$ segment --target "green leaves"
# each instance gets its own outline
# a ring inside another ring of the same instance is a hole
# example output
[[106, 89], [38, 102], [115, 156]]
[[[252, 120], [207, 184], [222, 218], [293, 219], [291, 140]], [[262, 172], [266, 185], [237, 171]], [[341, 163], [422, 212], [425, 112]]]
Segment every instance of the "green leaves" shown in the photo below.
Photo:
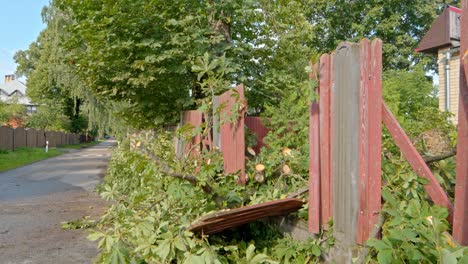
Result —
[[202, 77], [206, 74], [213, 74], [213, 70], [218, 66], [218, 59], [210, 60], [210, 56], [206, 51], [203, 56], [198, 58], [197, 59], [195, 63], [192, 67], [192, 71], [196, 73], [198, 73], [197, 80], [200, 81]]

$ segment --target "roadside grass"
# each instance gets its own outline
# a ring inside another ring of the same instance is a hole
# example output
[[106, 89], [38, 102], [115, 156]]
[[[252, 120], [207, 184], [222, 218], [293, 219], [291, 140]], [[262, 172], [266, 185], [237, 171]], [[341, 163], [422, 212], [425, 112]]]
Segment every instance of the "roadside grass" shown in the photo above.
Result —
[[100, 141], [94, 141], [86, 143], [71, 145], [60, 145], [59, 148], [75, 149], [79, 149], [88, 147], [96, 145], [102, 142]]
[[14, 151], [10, 151], [0, 150], [0, 172], [1, 172], [19, 167], [41, 160], [56, 156], [58, 156], [64, 152], [54, 149], [50, 149], [46, 154], [44, 148], [19, 148]]

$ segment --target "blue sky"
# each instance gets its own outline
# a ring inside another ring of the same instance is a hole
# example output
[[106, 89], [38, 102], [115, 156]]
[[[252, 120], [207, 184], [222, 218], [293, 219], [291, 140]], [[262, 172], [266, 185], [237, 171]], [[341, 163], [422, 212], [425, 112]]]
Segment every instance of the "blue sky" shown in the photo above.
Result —
[[16, 51], [27, 49], [30, 43], [35, 41], [40, 32], [45, 26], [42, 22], [41, 13], [42, 7], [49, 4], [49, 0], [0, 0], [0, 73], [0, 80], [3, 80], [3, 75], [14, 73], [16, 66], [13, 57]]

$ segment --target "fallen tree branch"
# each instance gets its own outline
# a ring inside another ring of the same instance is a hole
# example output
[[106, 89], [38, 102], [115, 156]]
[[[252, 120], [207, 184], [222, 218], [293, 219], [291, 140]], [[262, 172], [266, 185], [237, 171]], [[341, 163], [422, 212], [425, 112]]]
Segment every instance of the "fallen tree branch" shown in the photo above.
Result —
[[428, 164], [442, 160], [449, 158], [456, 155], [457, 152], [455, 148], [452, 151], [442, 154], [434, 156], [427, 156], [423, 157], [423, 160]]
[[[144, 148], [142, 148], [143, 152], [157, 165], [159, 166], [163, 173], [164, 173], [169, 176], [180, 179], [185, 180], [191, 183], [192, 185], [197, 186], [199, 183], [198, 179], [193, 175], [175, 172], [173, 172], [169, 166], [153, 153]], [[213, 188], [207, 183], [205, 183], [201, 185], [200, 186], [205, 193], [209, 194], [213, 194]], [[217, 197], [217, 193], [213, 195]]]
[[309, 191], [309, 187], [308, 186], [304, 186], [306, 187], [303, 187], [297, 191], [289, 194], [288, 193], [287, 198], [294, 198], [301, 195], [301, 194], [305, 193]]

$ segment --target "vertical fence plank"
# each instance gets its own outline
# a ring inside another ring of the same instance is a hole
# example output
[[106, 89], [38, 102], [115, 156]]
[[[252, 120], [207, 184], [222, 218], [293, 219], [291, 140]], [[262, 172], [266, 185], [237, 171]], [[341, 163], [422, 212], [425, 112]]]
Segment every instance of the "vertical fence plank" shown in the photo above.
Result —
[[219, 149], [221, 148], [221, 144], [220, 127], [220, 117], [217, 111], [220, 105], [219, 100], [219, 96], [214, 96], [213, 101], [213, 146], [217, 147]]
[[378, 221], [379, 214], [381, 210], [381, 196], [382, 180], [381, 176], [382, 168], [382, 114], [381, 116], [382, 108], [382, 41], [379, 39], [374, 39], [371, 44], [371, 83], [369, 93], [369, 109], [368, 113], [370, 122], [369, 125], [369, 149], [368, 153], [370, 158], [369, 163], [368, 190], [369, 196], [367, 201], [368, 205], [368, 223], [367, 238], [374, 226]]
[[11, 150], [13, 150], [13, 137], [14, 137], [13, 133], [14, 133], [12, 128], [4, 126], [1, 126], [0, 129], [0, 149]]
[[27, 147], [38, 147], [37, 140], [37, 131], [34, 129], [30, 129], [26, 130], [26, 137]]
[[448, 208], [451, 216], [453, 212], [453, 207], [447, 195], [443, 189], [439, 184], [429, 168], [414, 146], [409, 138], [401, 127], [396, 119], [384, 102], [382, 104], [382, 112], [383, 122], [388, 129], [396, 144], [400, 149], [415, 172], [420, 176], [429, 180], [429, 184], [424, 186], [428, 194], [435, 204]]
[[468, 0], [463, 0], [462, 5], [461, 25], [460, 72], [459, 100], [458, 121], [458, 137], [456, 163], [457, 164], [456, 171], [455, 203], [453, 227], [453, 235], [456, 240], [463, 245], [468, 245]]
[[358, 107], [359, 101], [359, 80], [360, 48], [358, 44], [346, 43], [337, 46], [336, 53], [333, 57], [333, 77], [334, 83], [332, 86], [332, 127], [331, 146], [333, 189], [333, 205], [334, 235], [340, 248], [343, 250], [336, 261], [339, 263], [351, 262], [352, 252], [351, 248], [356, 244], [357, 219], [359, 204], [358, 188], [359, 176], [359, 150], [358, 146], [359, 140], [359, 111]]
[[324, 228], [328, 228], [327, 223], [332, 216], [332, 211], [331, 198], [332, 194], [331, 189], [330, 166], [331, 162], [330, 158], [330, 129], [331, 93], [330, 94], [331, 84], [330, 55], [325, 54], [320, 57], [319, 76], [319, 90], [320, 136], [320, 190], [321, 207], [321, 224]]
[[382, 115], [377, 113], [381, 113], [382, 101], [382, 86], [381, 82], [382, 68], [382, 51], [381, 40], [376, 39], [371, 44], [369, 40], [365, 39], [360, 42], [361, 47], [360, 72], [360, 93], [359, 106], [360, 110], [359, 141], [359, 168], [360, 172], [359, 183], [359, 205], [358, 224], [357, 243], [361, 244], [365, 244], [373, 227], [377, 223], [378, 213], [381, 208], [381, 156], [382, 134]]
[[[194, 129], [201, 126], [202, 124], [202, 112], [195, 110], [191, 110], [189, 111], [185, 111], [183, 114], [183, 121], [184, 125], [189, 124], [194, 127]], [[201, 149], [200, 146], [202, 139], [200, 134], [197, 134], [192, 138], [190, 142], [186, 142], [185, 149], [185, 153], [188, 154], [194, 155], [198, 155]]]
[[[308, 221], [309, 231], [315, 233], [320, 233], [320, 161], [320, 127], [319, 102], [316, 100], [310, 102], [309, 131], [309, 204], [308, 214], [309, 216]], [[310, 78], [313, 78], [312, 73]], [[310, 64], [312, 68], [315, 67]], [[310, 92], [316, 92], [315, 90]]]
[[265, 146], [263, 140], [266, 135], [267, 135], [268, 131], [268, 130], [263, 124], [260, 118], [261, 117], [252, 117], [249, 116], [245, 117], [245, 122], [246, 126], [252, 134], [255, 134], [257, 142], [255, 146], [253, 146], [254, 151], [258, 154], [263, 146]]
[[44, 134], [46, 133], [42, 130], [38, 130], [37, 133], [37, 146], [40, 147], [45, 147], [45, 139], [46, 141], [45, 136]]
[[14, 129], [14, 147], [15, 149], [19, 148], [26, 147], [27, 144], [26, 139], [26, 133], [25, 129], [21, 127], [18, 127]]
[[235, 89], [242, 106], [241, 109], [233, 109], [234, 104], [236, 103], [236, 97], [231, 90], [219, 96], [219, 103], [224, 106], [221, 112], [221, 121], [225, 118], [230, 118], [232, 115], [231, 111], [238, 111], [240, 117], [232, 123], [228, 121], [221, 123], [223, 123], [220, 128], [221, 140], [221, 149], [223, 154], [224, 164], [224, 171], [227, 173], [236, 173], [240, 171], [240, 175], [239, 182], [244, 185], [246, 181], [245, 170], [245, 134], [244, 130], [245, 120], [244, 115], [247, 107], [244, 96], [244, 89], [242, 84]]
[[370, 77], [370, 54], [371, 56], [370, 41], [367, 39], [363, 39], [360, 43], [360, 78], [359, 101], [359, 206], [357, 238], [357, 243], [361, 244], [367, 239], [368, 205], [368, 184], [370, 155], [369, 154], [369, 112], [368, 105], [370, 100], [369, 95]]

